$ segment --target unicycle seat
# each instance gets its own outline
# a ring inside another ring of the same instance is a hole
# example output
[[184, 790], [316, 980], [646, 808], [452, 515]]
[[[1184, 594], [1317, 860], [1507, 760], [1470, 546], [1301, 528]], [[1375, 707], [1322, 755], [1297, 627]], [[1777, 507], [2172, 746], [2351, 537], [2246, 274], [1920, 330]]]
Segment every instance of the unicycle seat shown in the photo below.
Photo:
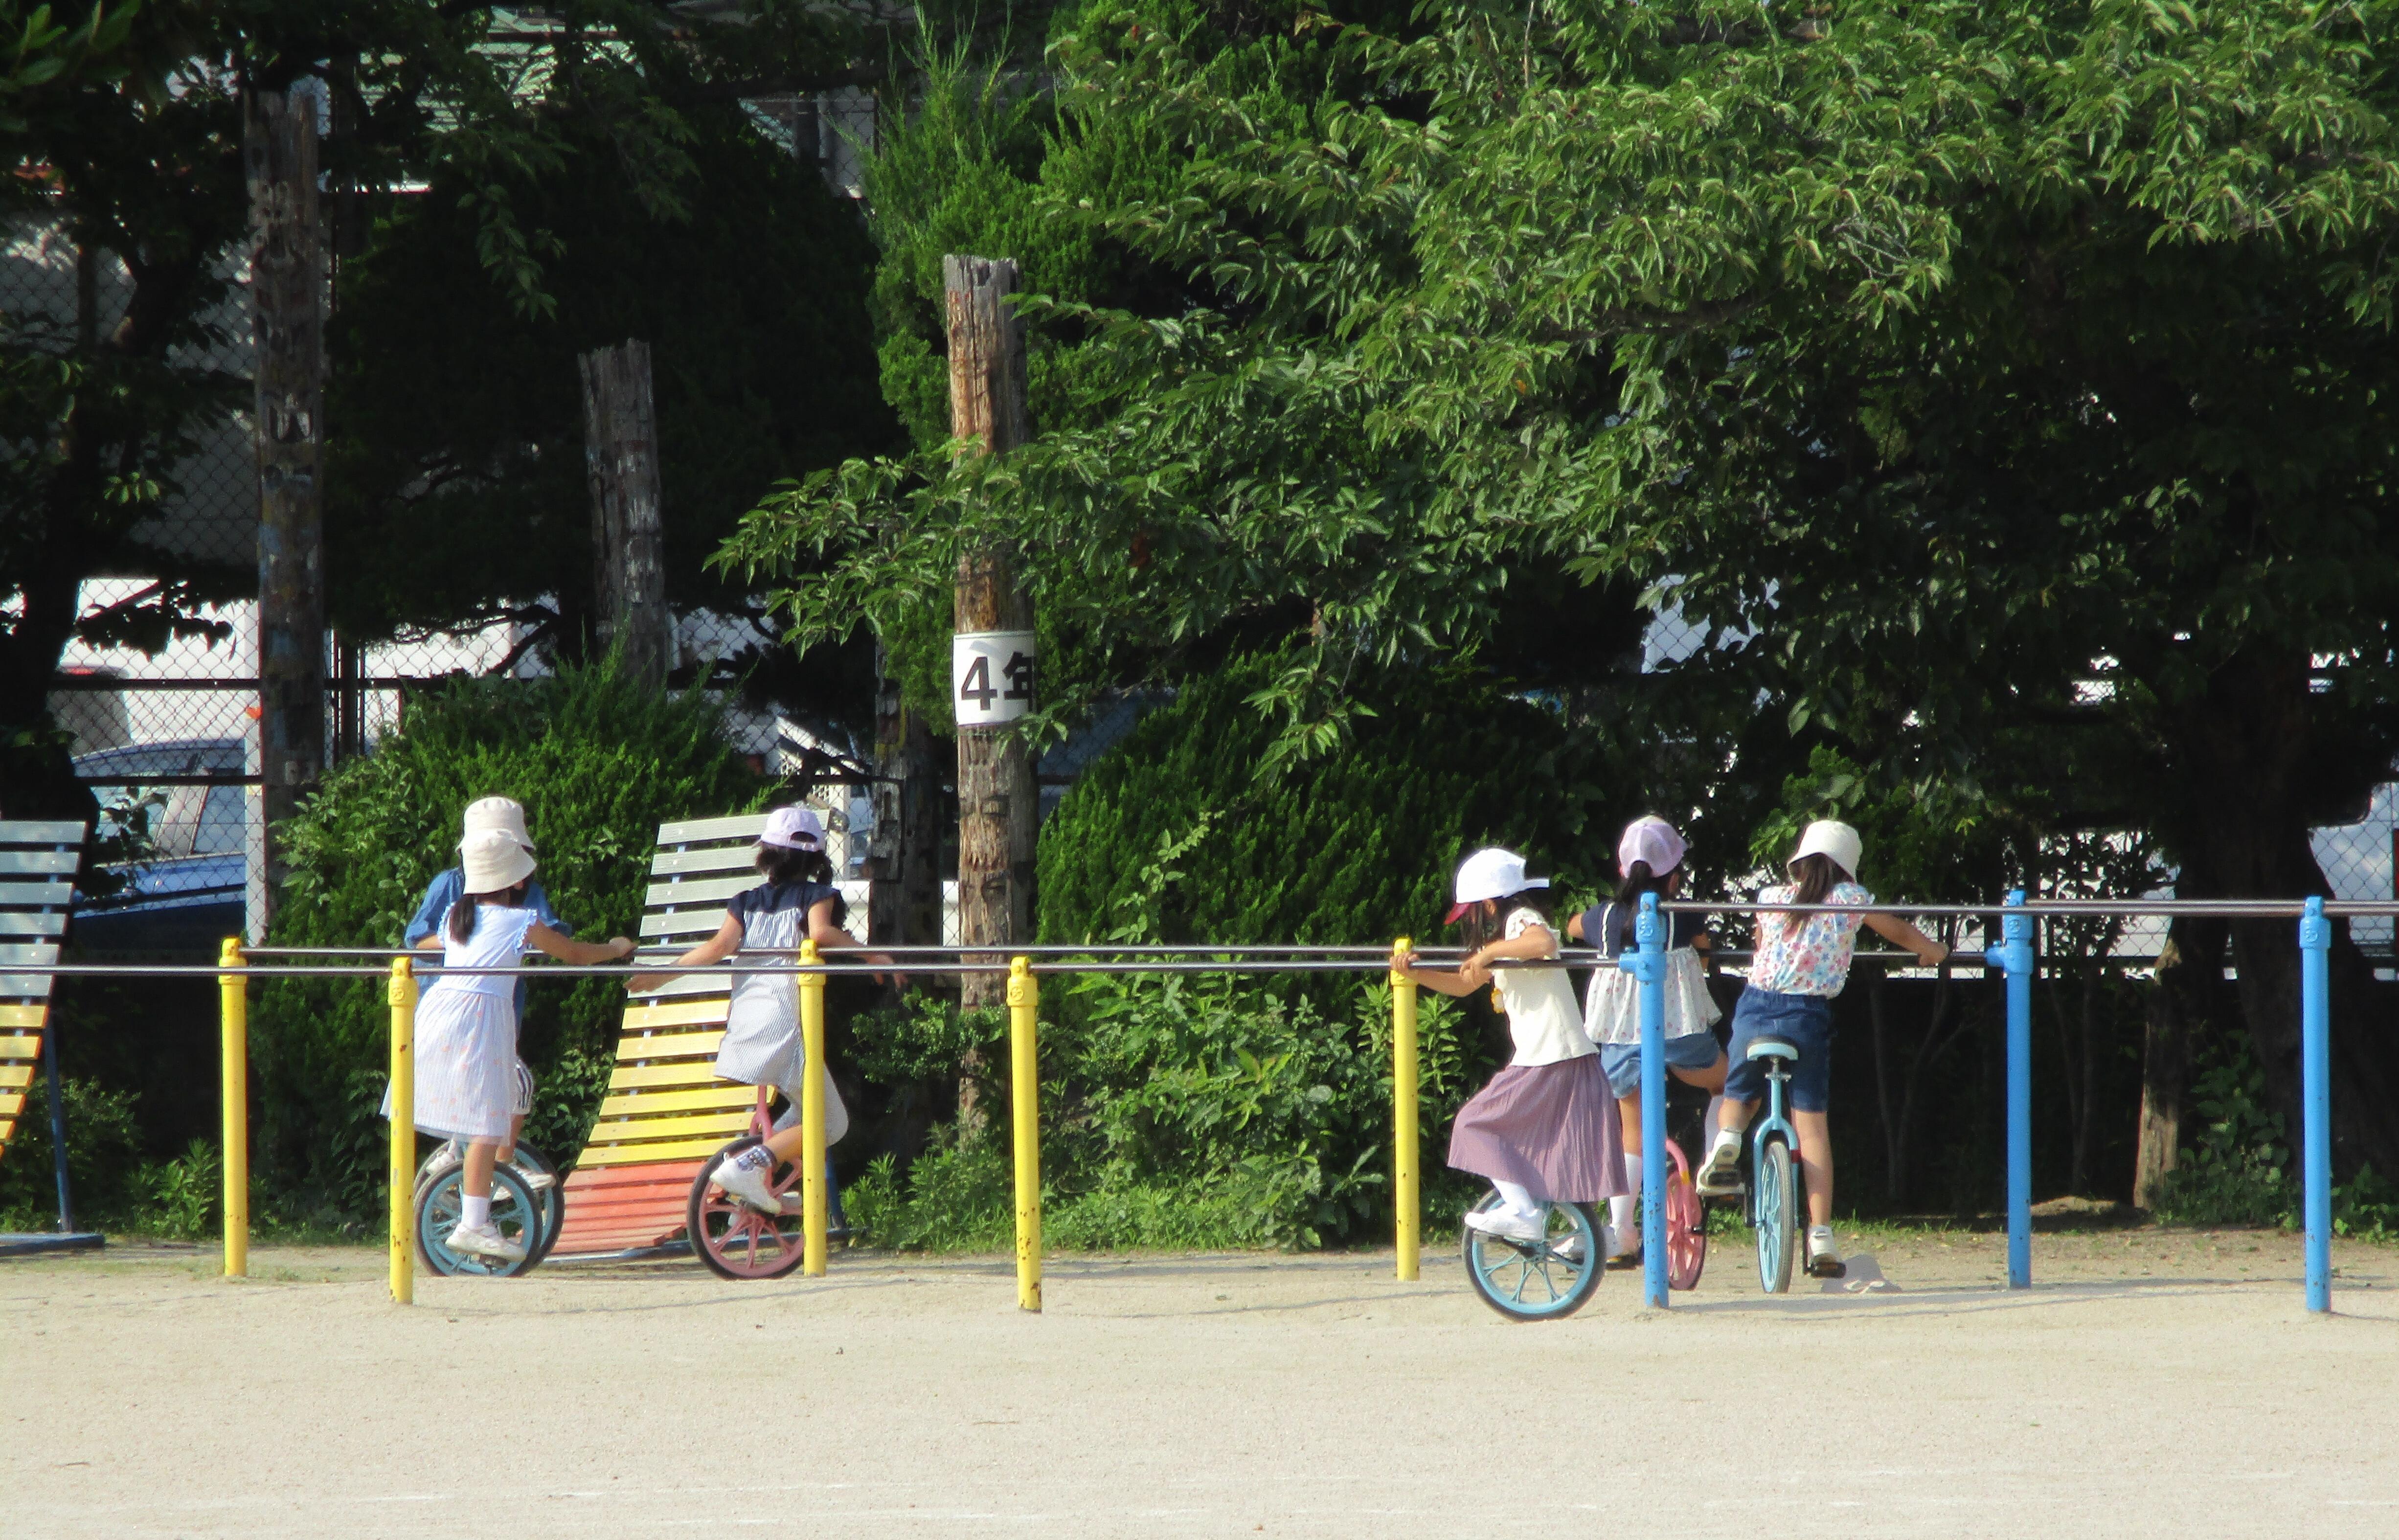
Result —
[[1752, 1040], [1746, 1049], [1745, 1058], [1750, 1060], [1776, 1059], [1796, 1062], [1800, 1054], [1796, 1047], [1788, 1041], [1770, 1037], [1761, 1037]]

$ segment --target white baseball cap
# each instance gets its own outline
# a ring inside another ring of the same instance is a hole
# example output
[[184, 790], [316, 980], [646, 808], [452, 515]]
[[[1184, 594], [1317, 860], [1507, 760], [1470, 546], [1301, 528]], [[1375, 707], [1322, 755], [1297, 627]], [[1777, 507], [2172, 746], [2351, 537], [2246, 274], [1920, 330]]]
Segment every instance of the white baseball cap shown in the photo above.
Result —
[[503, 796], [481, 798], [468, 804], [464, 813], [460, 849], [479, 832], [489, 831], [504, 831], [528, 851], [536, 849], [526, 830], [524, 809], [519, 802]]
[[1678, 867], [1687, 849], [1687, 842], [1670, 823], [1657, 816], [1646, 816], [1625, 828], [1618, 848], [1620, 876], [1629, 875], [1631, 866], [1637, 861], [1647, 862], [1653, 876], [1662, 877]]
[[1806, 856], [1821, 854], [1828, 857], [1854, 879], [1862, 853], [1862, 839], [1855, 828], [1837, 820], [1817, 820], [1807, 826], [1798, 847], [1791, 858], [1794, 863]]
[[772, 810], [758, 843], [767, 846], [806, 851], [818, 851], [823, 847], [824, 827], [816, 810], [803, 806], [790, 806]]
[[489, 828], [469, 834], [460, 844], [465, 891], [470, 895], [505, 892], [533, 874], [537, 865], [533, 855], [514, 834], [504, 829]]
[[1525, 858], [1501, 847], [1488, 847], [1471, 854], [1459, 867], [1454, 882], [1454, 904], [1444, 923], [1456, 923], [1472, 904], [1487, 899], [1502, 898], [1531, 888], [1547, 888], [1550, 879], [1526, 877]]

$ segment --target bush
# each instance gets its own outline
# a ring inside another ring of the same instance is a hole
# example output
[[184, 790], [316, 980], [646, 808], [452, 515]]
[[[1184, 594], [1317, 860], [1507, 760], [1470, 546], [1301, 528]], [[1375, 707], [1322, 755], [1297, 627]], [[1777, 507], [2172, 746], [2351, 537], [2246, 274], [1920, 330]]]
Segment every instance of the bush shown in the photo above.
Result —
[[[717, 706], [700, 693], [673, 696], [636, 685], [609, 662], [539, 680], [465, 680], [409, 703], [404, 731], [383, 740], [373, 755], [338, 767], [284, 830], [291, 863], [269, 938], [278, 946], [395, 945], [431, 877], [454, 862], [459, 818], [468, 802], [506, 794], [523, 802], [552, 905], [585, 939], [635, 933], [657, 825], [672, 819], [725, 814], [757, 806], [766, 786], [723, 736]], [[251, 1026], [262, 1090], [258, 1161], [269, 1200], [293, 1216], [332, 1223], [372, 1213], [380, 1198], [386, 1137], [380, 1114], [389, 1018], [379, 982], [291, 979], [260, 990]], [[520, 1030], [520, 1048], [541, 1084], [527, 1136], [561, 1161], [573, 1158], [596, 1114], [625, 1000], [615, 980], [590, 978], [570, 986], [535, 984]]]
[[2196, 1140], [2182, 1148], [2175, 1169], [2165, 1176], [2155, 1214], [2162, 1223], [2201, 1226], [2291, 1224], [2300, 1197], [2282, 1120], [2270, 1107], [2261, 1070], [2244, 1041], [2234, 1038], [2202, 1060], [2192, 1092], [2192, 1106], [2204, 1121]]
[[1255, 774], [1279, 729], [1246, 699], [1267, 681], [1267, 664], [1254, 660], [1186, 685], [1172, 704], [1152, 713], [1074, 786], [1041, 832], [1038, 876], [1039, 929], [1045, 942], [1109, 939], [1143, 892], [1143, 870], [1163, 844], [1206, 831], [1181, 857], [1186, 880], [1151, 920], [1164, 939], [1361, 943], [1437, 934], [1456, 862], [1479, 844], [1508, 844], [1544, 870], [1588, 883], [1606, 871], [1614, 832], [1586, 852], [1583, 836], [1597, 797], [1582, 781], [1583, 756], [1555, 714], [1481, 687], [1428, 681], [1421, 698], [1383, 702], [1345, 750], [1290, 765], [1279, 780], [1262, 783]]
[[[137, 1095], [111, 1090], [72, 1074], [61, 1080], [61, 1098], [67, 1133], [68, 1169], [77, 1223], [88, 1228], [123, 1217], [139, 1190]], [[46, 1085], [36, 1078], [5, 1152], [0, 1154], [0, 1230], [48, 1231], [57, 1223], [57, 1196]]]

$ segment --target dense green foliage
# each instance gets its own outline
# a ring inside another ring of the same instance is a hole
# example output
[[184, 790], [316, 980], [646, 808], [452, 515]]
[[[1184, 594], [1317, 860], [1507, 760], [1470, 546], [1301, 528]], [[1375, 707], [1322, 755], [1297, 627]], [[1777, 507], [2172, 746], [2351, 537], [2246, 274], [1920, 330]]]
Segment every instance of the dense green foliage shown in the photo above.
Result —
[[[1132, 918], [1170, 940], [1374, 942], [1403, 934], [1437, 937], [1457, 861], [1479, 845], [1505, 843], [1529, 856], [1537, 870], [1585, 889], [1614, 875], [1604, 864], [1615, 830], [1601, 815], [1623, 805], [1623, 794], [1595, 787], [1591, 750], [1572, 741], [1556, 713], [1464, 684], [1388, 703], [1342, 753], [1297, 764], [1270, 783], [1255, 774], [1277, 729], [1247, 703], [1266, 670], [1254, 662], [1187, 683], [1172, 704], [1155, 710], [1077, 783], [1042, 830], [1038, 887], [1040, 939], [1048, 942], [1109, 939]], [[1139, 912], [1154, 897], [1144, 872], [1168, 844], [1182, 876], [1153, 923]]]
[[[635, 932], [657, 826], [668, 820], [736, 812], [759, 804], [765, 786], [721, 734], [716, 707], [704, 695], [663, 696], [627, 682], [606, 662], [543, 680], [465, 681], [411, 703], [405, 732], [386, 737], [373, 756], [340, 766], [288, 827], [291, 871], [269, 939], [281, 945], [395, 944], [433, 875], [452, 864], [462, 809], [476, 798], [502, 793], [522, 801], [539, 853], [539, 876], [556, 911], [586, 939]], [[382, 1177], [381, 1099], [389, 1022], [382, 985], [344, 980], [288, 980], [261, 989], [251, 1020], [260, 1084], [259, 1167], [272, 1195], [303, 1214], [371, 1211]], [[617, 982], [591, 978], [565, 987], [535, 983], [520, 1031], [520, 1048], [541, 1085], [528, 1136], [565, 1160], [581, 1146], [612, 1063], [624, 997]]]

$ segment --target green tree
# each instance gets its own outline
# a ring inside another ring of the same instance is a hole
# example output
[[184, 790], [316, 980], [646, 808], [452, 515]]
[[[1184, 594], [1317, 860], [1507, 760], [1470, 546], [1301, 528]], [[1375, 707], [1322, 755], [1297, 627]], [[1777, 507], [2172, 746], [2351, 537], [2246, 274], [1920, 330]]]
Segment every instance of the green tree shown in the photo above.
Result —
[[[623, 196], [656, 221], [687, 220], [696, 182], [693, 115], [725, 109], [747, 90], [847, 73], [856, 34], [795, 0], [756, 0], [700, 16], [665, 0], [564, 0], [539, 32], [521, 30], [504, 12], [406, 0], [153, 0], [138, 5], [6, 11], [11, 63], [0, 83], [13, 174], [0, 181], [0, 216], [12, 229], [50, 228], [78, 250], [122, 264], [131, 285], [121, 315], [55, 324], [15, 314], [0, 323], [0, 793], [11, 811], [89, 812], [47, 716], [47, 684], [69, 639], [153, 646], [201, 626], [195, 606], [255, 589], [250, 563], [203, 563], [146, 547], [141, 536], [204, 421], [243, 405], [244, 385], [207, 362], [208, 317], [223, 297], [224, 261], [247, 236], [249, 208], [241, 164], [245, 101], [254, 92], [320, 85], [335, 128], [322, 153], [330, 189], [340, 197], [424, 178], [450, 189], [470, 217], [481, 276], [529, 316], [556, 311], [544, 266], [560, 254], [557, 232], [518, 217], [523, 189], [562, 172], [581, 144], [608, 144]], [[127, 571], [158, 579], [133, 599], [102, 613], [78, 613], [86, 577]]]
[[[1412, 37], [1317, 17], [1302, 34], [1335, 42], [1322, 89], [1288, 119], [1256, 112], [1178, 32], [1092, 12], [1052, 49], [1064, 114], [1153, 123], [1192, 167], [1176, 196], [1070, 210], [1208, 285], [1181, 314], [1044, 304], [1110, 341], [1089, 417], [1000, 462], [854, 466], [760, 510], [735, 550], [747, 560], [831, 559], [791, 602], [804, 628], [841, 626], [937, 577], [956, 532], [1015, 539], [1039, 598], [1118, 638], [1182, 635], [1294, 597], [1310, 606], [1307, 664], [1280, 690], [1301, 744], [1336, 743], [1360, 662], [1487, 654], [1523, 572], [1639, 584], [1715, 636], [1674, 685], [1750, 712], [1738, 774], [1770, 783], [1811, 740], [1838, 748], [1881, 783], [1945, 781], [1971, 794], [2041, 734], [2060, 817], [2156, 831], [2188, 896], [2322, 891], [2307, 830], [2390, 772], [2399, 542], [2392, 530], [2392, 298], [2399, 196], [2391, 7], [2248, 0], [2186, 6], [1859, 2], [1824, 16], [1736, 6], [1446, 6]], [[2297, 999], [2289, 925], [2230, 926], [2248, 1029], [2278, 1104], [2296, 1112]], [[2399, 1047], [2386, 1033], [2340, 1033], [2340, 1161], [2399, 1167]], [[2365, 1002], [2363, 962], [2342, 949], [2342, 1008]]]

